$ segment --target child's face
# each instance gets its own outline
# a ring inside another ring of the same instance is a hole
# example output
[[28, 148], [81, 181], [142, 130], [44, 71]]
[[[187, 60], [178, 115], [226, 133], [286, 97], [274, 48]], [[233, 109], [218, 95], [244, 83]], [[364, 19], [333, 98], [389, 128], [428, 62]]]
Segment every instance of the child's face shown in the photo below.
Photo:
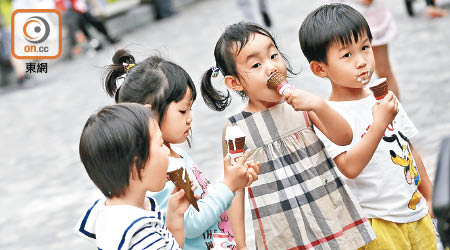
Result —
[[272, 73], [279, 72], [286, 76], [287, 72], [286, 65], [281, 55], [270, 38], [260, 34], [255, 34], [249, 38], [249, 41], [235, 58], [236, 68], [240, 76], [237, 80], [239, 84], [243, 87], [243, 90], [249, 98], [250, 102], [264, 104], [278, 102], [281, 100], [281, 96], [267, 87], [267, 80]]
[[352, 38], [352, 43], [346, 46], [340, 43], [337, 43], [330, 46], [327, 52], [327, 63], [322, 63], [322, 65], [327, 74], [327, 78], [331, 81], [334, 87], [357, 88], [363, 88], [370, 80], [374, 71], [375, 63], [371, 44], [366, 34], [363, 34], [356, 43]]
[[169, 160], [168, 157], [170, 153], [168, 147], [164, 143], [162, 136], [161, 131], [157, 123], [153, 118], [149, 123], [150, 145], [150, 150], [149, 159], [146, 164], [144, 168], [142, 173], [143, 183], [147, 183], [149, 185], [148, 190], [155, 192], [162, 190], [165, 185], [167, 178], [166, 179]]
[[166, 114], [164, 116], [161, 127], [163, 138], [166, 143], [181, 143], [185, 141], [190, 132], [192, 119], [191, 113], [192, 101], [192, 92], [190, 88], [187, 88], [185, 96], [178, 102], [173, 102], [169, 104], [166, 110]]

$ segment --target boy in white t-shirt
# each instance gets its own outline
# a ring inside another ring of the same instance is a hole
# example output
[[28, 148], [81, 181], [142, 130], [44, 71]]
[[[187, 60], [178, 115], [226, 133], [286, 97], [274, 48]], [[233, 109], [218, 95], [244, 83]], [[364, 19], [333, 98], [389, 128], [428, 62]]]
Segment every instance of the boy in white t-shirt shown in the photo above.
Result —
[[389, 92], [378, 104], [370, 91], [365, 87], [369, 82], [374, 71], [375, 63], [371, 43], [372, 37], [368, 24], [362, 15], [348, 5], [341, 4], [323, 5], [310, 13], [303, 23], [299, 31], [301, 49], [308, 60], [312, 71], [316, 75], [330, 80], [333, 89], [327, 102], [345, 118], [353, 130], [353, 141], [347, 146], [339, 146], [333, 143], [317, 130], [315, 130], [337, 165], [370, 221], [373, 228], [377, 235], [376, 239], [362, 249], [436, 249], [436, 235], [428, 212], [431, 207], [432, 185], [419, 154], [415, 151], [409, 139], [415, 136], [418, 132], [393, 93]]

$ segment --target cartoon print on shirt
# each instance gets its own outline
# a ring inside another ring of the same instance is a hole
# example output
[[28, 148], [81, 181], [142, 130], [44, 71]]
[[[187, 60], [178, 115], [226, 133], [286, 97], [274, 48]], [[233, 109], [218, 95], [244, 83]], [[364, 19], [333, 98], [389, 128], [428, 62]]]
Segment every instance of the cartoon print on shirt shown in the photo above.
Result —
[[[390, 150], [391, 159], [393, 163], [403, 168], [405, 177], [407, 183], [411, 185], [415, 185], [418, 187], [420, 183], [420, 176], [409, 147], [409, 141], [407, 137], [403, 135], [399, 130], [398, 133], [401, 139], [407, 143], [404, 145], [401, 144], [399, 138], [396, 134], [389, 136], [384, 136], [383, 140], [390, 143], [396, 141], [401, 151], [401, 155], [397, 154], [394, 150]], [[408, 205], [409, 209], [415, 210], [417, 205], [422, 197], [420, 193], [416, 190], [413, 194]]]

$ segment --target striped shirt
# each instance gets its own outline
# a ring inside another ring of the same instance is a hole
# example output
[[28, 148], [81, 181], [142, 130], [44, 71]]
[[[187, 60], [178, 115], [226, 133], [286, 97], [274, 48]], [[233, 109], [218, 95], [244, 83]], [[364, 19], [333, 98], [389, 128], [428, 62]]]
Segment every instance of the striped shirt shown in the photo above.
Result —
[[98, 200], [82, 215], [75, 229], [78, 234], [96, 242], [97, 248], [103, 250], [116, 249], [120, 250], [129, 249], [137, 250], [144, 249], [181, 249], [173, 236], [166, 227], [162, 219], [162, 214], [158, 209], [157, 204], [153, 199], [148, 197], [150, 204], [150, 210], [145, 210], [134, 206], [126, 205], [105, 206], [106, 198]]

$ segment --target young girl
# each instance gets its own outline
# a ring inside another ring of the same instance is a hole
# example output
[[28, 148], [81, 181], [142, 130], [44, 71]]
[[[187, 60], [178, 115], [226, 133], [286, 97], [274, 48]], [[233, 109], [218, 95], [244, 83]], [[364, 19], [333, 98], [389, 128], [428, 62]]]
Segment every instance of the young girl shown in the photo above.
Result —
[[[195, 186], [202, 187], [194, 192], [202, 198], [198, 202], [199, 212], [191, 205], [185, 215], [185, 223], [186, 239], [184, 249], [209, 249], [214, 246], [212, 237], [214, 233], [223, 233], [227, 235], [229, 248], [233, 248], [234, 244], [233, 235], [225, 211], [231, 204], [235, 191], [244, 187], [255, 180], [259, 171], [259, 163], [251, 162], [234, 167], [230, 163], [228, 157], [225, 163], [223, 183], [212, 185], [210, 183], [187, 153], [179, 149], [175, 149], [170, 144], [181, 143], [187, 140], [190, 134], [192, 118], [190, 113], [192, 105], [196, 97], [196, 90], [193, 82], [185, 70], [173, 63], [156, 56], [152, 56], [141, 62], [136, 63], [134, 57], [124, 50], [118, 50], [112, 59], [114, 64], [110, 65], [106, 73], [105, 84], [106, 90], [111, 96], [115, 96], [116, 102], [134, 102], [152, 105], [152, 109], [157, 111], [159, 115], [158, 120], [161, 127], [164, 144], [170, 149], [169, 166], [169, 171], [177, 169], [181, 166], [186, 169]], [[173, 182], [167, 182], [163, 190], [152, 194], [164, 212], [167, 207], [167, 203], [174, 186]], [[117, 86], [118, 81], [122, 81], [121, 85]]]
[[181, 249], [184, 242], [184, 228], [183, 215], [189, 205], [183, 190], [174, 191], [169, 201], [166, 224], [161, 220], [161, 213], [154, 199], [145, 196], [146, 190], [159, 191], [165, 186], [169, 151], [163, 143], [160, 130], [149, 108], [139, 104], [125, 103], [105, 107], [88, 119], [82, 133], [79, 146], [80, 158], [90, 178], [106, 197], [96, 201], [80, 219], [76, 229], [77, 233], [89, 239], [95, 240], [98, 249]]
[[[347, 145], [352, 139], [352, 132], [345, 120], [332, 109], [319, 97], [304, 91], [295, 89], [283, 97], [267, 87], [267, 79], [273, 72], [279, 72], [285, 76], [290, 69], [286, 66], [284, 58], [271, 34], [261, 27], [247, 23], [238, 23], [228, 27], [217, 42], [214, 53], [216, 65], [204, 74], [201, 88], [203, 97], [208, 106], [216, 110], [224, 110], [230, 102], [230, 97], [214, 89], [210, 78], [220, 72], [224, 75], [226, 87], [248, 98], [248, 102], [243, 111], [229, 118], [225, 126], [238, 125], [246, 135], [245, 145], [251, 152], [249, 159], [261, 160], [261, 171], [257, 180], [248, 189], [248, 194], [254, 231], [250, 237], [255, 237], [257, 249], [307, 249], [315, 247], [322, 249], [355, 249], [372, 240], [374, 235], [366, 218], [361, 215], [360, 209], [348, 188], [338, 175], [334, 163], [328, 156], [321, 141], [317, 137], [312, 127], [313, 123], [317, 127], [331, 140], [340, 145]], [[233, 202], [231, 217], [233, 229], [238, 249], [247, 249], [244, 237], [243, 212], [243, 194], [242, 189]], [[222, 150], [227, 151], [225, 143]]]

